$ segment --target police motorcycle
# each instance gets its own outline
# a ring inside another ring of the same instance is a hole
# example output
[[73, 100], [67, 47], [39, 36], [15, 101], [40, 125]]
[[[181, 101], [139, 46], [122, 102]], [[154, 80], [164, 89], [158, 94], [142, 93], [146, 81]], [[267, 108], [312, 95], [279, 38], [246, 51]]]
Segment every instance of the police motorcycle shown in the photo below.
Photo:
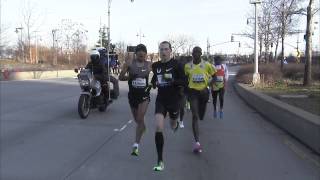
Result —
[[[113, 83], [113, 89], [111, 89], [109, 83], [105, 84], [101, 84], [101, 81], [94, 75], [93, 68], [93, 62], [92, 65], [91, 63], [92, 67], [91, 69], [90, 63], [89, 63], [86, 68], [76, 69], [75, 68], [75, 73], [78, 73], [77, 77], [81, 90], [80, 96], [78, 102], [78, 112], [80, 116], [82, 119], [86, 119], [88, 116], [90, 112], [90, 110], [98, 108], [99, 111], [102, 112], [106, 111], [107, 107], [112, 103], [113, 99], [117, 99], [119, 92], [116, 91]], [[90, 60], [92, 58], [91, 57], [98, 56], [100, 62], [100, 54], [97, 50], [93, 50], [90, 54]], [[110, 83], [110, 77], [108, 72], [108, 77]]]

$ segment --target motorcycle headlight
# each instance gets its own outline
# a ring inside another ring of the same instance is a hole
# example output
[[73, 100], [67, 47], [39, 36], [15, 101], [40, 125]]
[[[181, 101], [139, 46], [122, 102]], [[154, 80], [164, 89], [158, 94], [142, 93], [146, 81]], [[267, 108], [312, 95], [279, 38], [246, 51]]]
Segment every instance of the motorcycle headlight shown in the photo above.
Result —
[[89, 80], [80, 80], [80, 86], [89, 86], [90, 83]]

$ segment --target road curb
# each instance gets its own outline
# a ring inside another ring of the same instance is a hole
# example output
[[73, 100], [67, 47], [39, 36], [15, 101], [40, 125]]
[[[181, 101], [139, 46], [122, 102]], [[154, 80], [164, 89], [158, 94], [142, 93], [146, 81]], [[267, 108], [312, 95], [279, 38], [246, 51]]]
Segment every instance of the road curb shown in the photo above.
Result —
[[265, 117], [281, 128], [283, 129], [306, 145], [316, 152], [320, 154], [320, 116], [315, 115], [298, 108], [290, 105], [274, 98], [266, 95], [255, 90], [251, 87], [238, 83], [234, 83], [234, 87], [237, 92], [243, 100]]
[[68, 70], [50, 71], [32, 71], [22, 72], [6, 70], [3, 70], [0, 74], [0, 81], [22, 80], [39, 79], [59, 78], [71, 77], [75, 77], [76, 75], [77, 74], [73, 71], [75, 70]]

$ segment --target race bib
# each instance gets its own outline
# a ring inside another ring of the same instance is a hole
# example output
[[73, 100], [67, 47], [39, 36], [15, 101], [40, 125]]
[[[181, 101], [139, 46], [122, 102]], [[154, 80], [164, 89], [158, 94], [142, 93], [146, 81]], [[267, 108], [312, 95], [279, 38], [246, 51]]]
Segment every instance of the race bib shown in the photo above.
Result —
[[217, 82], [223, 82], [224, 80], [224, 76], [217, 76], [216, 79]]
[[146, 79], [144, 78], [135, 78], [132, 82], [132, 86], [135, 88], [145, 88], [147, 83], [146, 84]]
[[172, 79], [172, 74], [170, 73], [166, 73], [166, 75], [165, 73], [163, 77], [166, 79]]
[[[169, 78], [167, 76], [165, 79], [164, 75], [160, 74], [161, 75], [157, 75], [157, 82], [159, 86], [165, 86], [170, 85], [170, 81], [166, 80]], [[172, 74], [171, 77], [172, 79]]]
[[192, 81], [195, 83], [200, 83], [204, 82], [204, 75], [202, 74], [196, 74], [192, 75]]

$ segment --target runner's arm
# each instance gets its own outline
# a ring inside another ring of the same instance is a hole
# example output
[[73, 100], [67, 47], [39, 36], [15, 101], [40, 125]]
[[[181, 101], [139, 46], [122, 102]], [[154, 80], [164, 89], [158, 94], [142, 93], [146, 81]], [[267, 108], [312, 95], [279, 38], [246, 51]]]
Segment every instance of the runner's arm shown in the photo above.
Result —
[[209, 73], [210, 71], [211, 77], [211, 82], [209, 82], [209, 84], [211, 87], [214, 83], [216, 78], [216, 74], [217, 70], [216, 70], [214, 65], [211, 65], [210, 68]]
[[152, 64], [151, 69], [152, 73], [153, 71], [153, 75], [151, 81], [151, 83], [154, 90], [156, 87], [156, 79], [157, 81], [156, 76], [154, 64]]
[[127, 62], [125, 62], [122, 67], [119, 77], [119, 80], [122, 81], [128, 81], [129, 77], [129, 76], [125, 74], [128, 72], [128, 67], [129, 67]]
[[224, 68], [225, 72], [224, 77], [224, 89], [228, 88], [227, 87], [227, 83], [229, 75], [228, 73], [228, 69], [226, 65], [224, 63]]

